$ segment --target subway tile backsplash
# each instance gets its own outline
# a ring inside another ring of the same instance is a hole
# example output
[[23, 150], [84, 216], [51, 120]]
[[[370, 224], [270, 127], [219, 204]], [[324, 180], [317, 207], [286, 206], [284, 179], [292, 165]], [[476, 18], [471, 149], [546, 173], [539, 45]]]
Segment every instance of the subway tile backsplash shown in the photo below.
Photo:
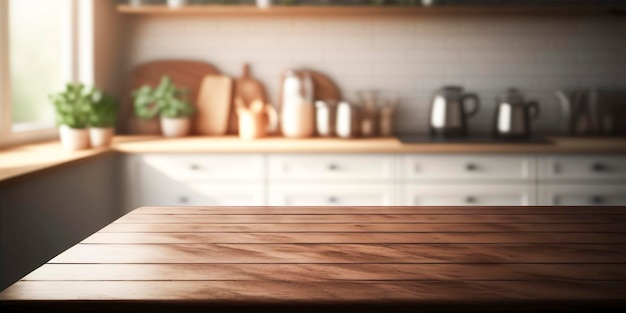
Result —
[[127, 65], [131, 67], [152, 60], [173, 58], [202, 60], [213, 64], [226, 75], [239, 76], [243, 62], [251, 62], [253, 75], [265, 83], [272, 102], [276, 101], [281, 73], [288, 68], [305, 67], [322, 71], [333, 78], [349, 99], [357, 90], [370, 89], [396, 93], [401, 99], [400, 113], [397, 117], [397, 131], [426, 133], [430, 97], [436, 89], [446, 84], [462, 85], [481, 96], [482, 108], [479, 115], [470, 119], [470, 128], [473, 133], [489, 132], [497, 94], [508, 87], [517, 87], [542, 104], [542, 116], [534, 125], [534, 130], [548, 134], [558, 133], [559, 108], [554, 95], [555, 89], [577, 87], [626, 88], [626, 18], [613, 16], [593, 17], [571, 16], [494, 16], [418, 16], [409, 18], [363, 17], [324, 18], [316, 17], [281, 18], [249, 18], [194, 16], [138, 16], [130, 19], [130, 35]]

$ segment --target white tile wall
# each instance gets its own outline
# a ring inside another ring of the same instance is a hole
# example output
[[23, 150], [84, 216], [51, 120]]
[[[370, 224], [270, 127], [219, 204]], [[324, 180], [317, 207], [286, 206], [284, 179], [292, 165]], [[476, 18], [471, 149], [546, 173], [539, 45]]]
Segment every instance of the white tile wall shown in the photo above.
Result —
[[401, 96], [401, 113], [397, 117], [397, 131], [402, 132], [425, 132], [430, 97], [435, 90], [445, 84], [460, 84], [479, 94], [483, 100], [481, 113], [470, 121], [471, 130], [476, 133], [488, 132], [490, 126], [495, 95], [511, 85], [524, 90], [528, 96], [540, 100], [543, 115], [534, 127], [543, 133], [555, 133], [559, 109], [553, 94], [555, 89], [580, 86], [626, 88], [626, 19], [610, 17], [541, 17], [449, 16], [402, 18], [221, 18], [197, 16], [140, 16], [131, 18], [127, 65], [132, 66], [148, 61], [165, 58], [183, 58], [203, 60], [212, 63], [227, 75], [238, 76], [243, 62], [252, 63], [253, 75], [264, 81], [272, 100], [276, 100], [281, 72], [292, 67], [304, 67], [316, 69], [330, 75], [348, 96], [361, 88], [395, 92]]

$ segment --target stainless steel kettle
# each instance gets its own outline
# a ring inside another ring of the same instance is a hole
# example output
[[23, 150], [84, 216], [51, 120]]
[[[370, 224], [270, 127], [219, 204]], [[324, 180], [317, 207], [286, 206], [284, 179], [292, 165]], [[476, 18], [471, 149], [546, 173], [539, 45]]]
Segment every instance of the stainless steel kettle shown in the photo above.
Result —
[[519, 90], [512, 88], [507, 90], [506, 95], [501, 99], [496, 97], [496, 107], [493, 128], [493, 134], [496, 139], [519, 140], [529, 139], [531, 135], [531, 131], [530, 120], [539, 117], [540, 110], [538, 103], [533, 101], [526, 101]]
[[[467, 118], [477, 113], [480, 106], [480, 101], [477, 95], [472, 93], [464, 93], [463, 88], [456, 86], [446, 86], [437, 92], [433, 99], [430, 111], [430, 131], [431, 137], [440, 139], [466, 137], [467, 133]], [[474, 108], [467, 109], [468, 100], [473, 100]]]

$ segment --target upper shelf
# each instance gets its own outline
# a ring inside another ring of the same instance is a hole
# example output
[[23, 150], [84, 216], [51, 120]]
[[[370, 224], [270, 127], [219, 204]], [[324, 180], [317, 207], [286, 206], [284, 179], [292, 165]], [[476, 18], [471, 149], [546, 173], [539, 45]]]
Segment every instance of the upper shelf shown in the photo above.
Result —
[[140, 6], [118, 5], [117, 11], [124, 14], [166, 14], [170, 15], [181, 14], [197, 14], [213, 16], [347, 16], [401, 16], [451, 14], [531, 14], [535, 15], [554, 14], [574, 14], [578, 15], [603, 14], [614, 12], [623, 12], [624, 6], [606, 5], [527, 5], [477, 6], [436, 6], [432, 7], [412, 6], [322, 6], [301, 5], [287, 6], [273, 6], [263, 9], [250, 5], [193, 5], [176, 8], [171, 8], [165, 5], [144, 5]]

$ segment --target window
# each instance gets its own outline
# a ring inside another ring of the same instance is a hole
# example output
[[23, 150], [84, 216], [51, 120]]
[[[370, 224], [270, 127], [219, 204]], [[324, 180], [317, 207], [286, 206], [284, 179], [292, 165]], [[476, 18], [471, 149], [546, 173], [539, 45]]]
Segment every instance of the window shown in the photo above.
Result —
[[78, 43], [79, 36], [77, 27], [78, 19], [77, 9], [79, 0], [0, 0], [0, 147], [26, 141], [53, 137], [56, 133], [53, 107], [48, 100], [49, 94], [61, 90], [67, 82], [76, 81], [78, 77]]

